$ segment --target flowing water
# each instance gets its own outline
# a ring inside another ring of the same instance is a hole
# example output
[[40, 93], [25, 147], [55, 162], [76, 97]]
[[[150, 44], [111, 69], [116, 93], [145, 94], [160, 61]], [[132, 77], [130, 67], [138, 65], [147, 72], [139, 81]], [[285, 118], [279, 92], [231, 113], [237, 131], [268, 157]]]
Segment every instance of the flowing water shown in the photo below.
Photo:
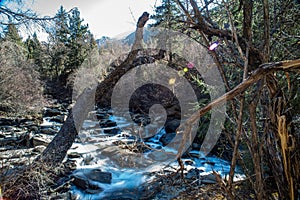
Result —
[[[75, 186], [71, 188], [73, 195], [80, 199], [138, 199], [138, 189], [143, 183], [152, 181], [156, 174], [152, 172], [176, 171], [179, 167], [175, 159], [170, 162], [170, 160], [159, 162], [150, 162], [146, 159], [139, 159], [138, 156], [146, 158], [155, 150], [173, 153], [177, 154], [174, 149], [164, 146], [159, 139], [166, 133], [163, 127], [158, 133], [145, 141], [140, 141], [137, 137], [130, 134], [130, 126], [132, 125], [123, 118], [110, 115], [108, 118], [102, 119], [106, 122], [111, 126], [99, 126], [99, 121], [91, 119], [85, 120], [79, 135], [79, 139], [73, 145], [67, 154], [76, 153], [81, 156], [72, 160], [76, 160], [77, 168], [73, 173], [73, 175], [83, 176], [90, 173], [93, 170], [98, 169], [102, 171], [111, 173], [111, 183], [102, 183], [98, 181], [90, 180], [89, 181], [100, 188], [102, 188], [101, 191], [91, 194], [82, 189]], [[230, 163], [217, 157], [206, 157], [202, 156], [200, 151], [196, 150], [190, 150], [182, 159], [185, 165], [185, 173], [196, 168], [199, 172], [199, 176], [204, 176], [212, 173], [212, 171], [218, 172], [223, 178], [229, 173], [230, 167]], [[126, 144], [130, 144], [136, 147], [142, 144], [148, 148], [139, 147], [142, 152], [135, 152]], [[241, 171], [237, 168], [237, 172], [236, 179], [240, 179], [244, 177]]]

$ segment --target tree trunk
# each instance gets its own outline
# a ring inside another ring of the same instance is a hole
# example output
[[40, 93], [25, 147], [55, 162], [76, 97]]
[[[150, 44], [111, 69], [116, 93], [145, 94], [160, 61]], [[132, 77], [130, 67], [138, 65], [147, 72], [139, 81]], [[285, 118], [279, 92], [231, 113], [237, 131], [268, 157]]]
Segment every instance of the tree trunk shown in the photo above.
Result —
[[[143, 28], [149, 18], [149, 14], [146, 12], [144, 12], [137, 22], [137, 26], [135, 40], [132, 50], [128, 55], [124, 62], [123, 62], [102, 82], [96, 88], [90, 89], [85, 89], [83, 93], [81, 94], [73, 108], [70, 112], [65, 122], [57, 134], [41, 155], [35, 162], [42, 162], [46, 164], [56, 165], [61, 163], [75, 140], [82, 125], [88, 114], [94, 107], [94, 101], [98, 102], [102, 99], [100, 98], [107, 93], [127, 71], [138, 65], [148, 63], [154, 62], [154, 59], [147, 59], [147, 56], [137, 58], [138, 51], [141, 49], [141, 45], [143, 37]], [[163, 55], [154, 55], [153, 57], [158, 59]]]

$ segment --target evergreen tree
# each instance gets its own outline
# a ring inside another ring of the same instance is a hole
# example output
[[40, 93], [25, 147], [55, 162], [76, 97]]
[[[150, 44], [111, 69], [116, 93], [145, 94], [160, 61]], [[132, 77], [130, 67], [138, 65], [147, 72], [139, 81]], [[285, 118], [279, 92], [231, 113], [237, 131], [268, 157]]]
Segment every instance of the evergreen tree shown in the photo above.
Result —
[[27, 58], [28, 59], [35, 59], [39, 56], [41, 47], [41, 45], [37, 37], [36, 33], [34, 33], [32, 37], [34, 38], [31, 38], [30, 36], [26, 39], [25, 44], [28, 51]]
[[63, 44], [67, 43], [69, 34], [70, 33], [69, 28], [68, 21], [69, 21], [67, 12], [66, 11], [63, 7], [64, 6], [61, 6], [57, 13], [55, 17], [55, 38], [60, 42], [65, 43]]
[[18, 30], [15, 24], [10, 24], [6, 27], [4, 39], [9, 41], [14, 42], [20, 45], [22, 45], [22, 37], [19, 35]]
[[84, 60], [91, 49], [95, 47], [92, 43], [93, 43], [93, 37], [91, 33], [90, 33], [88, 29], [88, 25], [84, 24], [83, 23], [84, 20], [80, 18], [80, 12], [78, 8], [74, 8], [69, 16], [69, 30], [70, 35], [68, 41], [69, 52], [68, 53], [69, 60], [68, 61], [68, 65], [65, 72], [68, 74], [72, 73], [75, 70], [79, 68], [81, 64]]
[[73, 72], [73, 70], [79, 67], [84, 58], [82, 54], [83, 43], [84, 41], [82, 40], [84, 35], [87, 33], [88, 26], [82, 24], [83, 20], [80, 17], [80, 12], [76, 7], [69, 16], [69, 25], [70, 35], [68, 43], [70, 49], [69, 54], [68, 72]]
[[155, 14], [150, 17], [156, 21], [152, 26], [158, 26], [166, 28], [174, 28], [178, 27], [178, 22], [181, 18], [180, 11], [174, 0], [162, 0], [162, 4], [159, 6], [155, 7]]
[[49, 57], [45, 48], [44, 49], [45, 45], [42, 45], [42, 44], [37, 37], [37, 35], [35, 32], [32, 36], [32, 38], [30, 37], [29, 36], [25, 42], [25, 45], [27, 49], [27, 59], [28, 59], [32, 60], [36, 67], [38, 72], [40, 73], [41, 77], [46, 77], [48, 76], [49, 66], [50, 66]]
[[88, 25], [84, 24], [80, 16], [80, 12], [77, 7], [73, 9], [69, 15], [62, 6], [61, 6], [56, 15], [55, 22], [55, 26], [52, 33], [51, 38], [52, 40], [49, 45], [49, 53], [52, 59], [51, 64], [50, 71], [52, 71], [52, 76], [55, 78], [59, 78], [59, 80], [65, 83], [69, 75], [79, 68], [91, 49], [96, 47], [96, 43], [94, 38], [92, 34], [88, 31]]
[[55, 16], [55, 25], [54, 30], [52, 36], [52, 42], [50, 47], [51, 51], [50, 55], [51, 55], [52, 59], [51, 64], [50, 71], [52, 71], [52, 76], [56, 77], [57, 78], [63, 73], [64, 73], [66, 66], [68, 62], [68, 58], [67, 54], [69, 50], [67, 46], [69, 34], [69, 28], [68, 24], [69, 18], [68, 20], [68, 15], [65, 9], [64, 9], [62, 5]]

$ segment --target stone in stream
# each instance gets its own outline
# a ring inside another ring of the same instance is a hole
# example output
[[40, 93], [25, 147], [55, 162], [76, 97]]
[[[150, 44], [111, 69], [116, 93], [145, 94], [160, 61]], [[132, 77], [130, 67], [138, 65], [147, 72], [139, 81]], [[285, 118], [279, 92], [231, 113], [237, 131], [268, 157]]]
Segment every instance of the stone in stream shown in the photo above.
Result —
[[100, 120], [109, 118], [109, 116], [108, 112], [100, 109], [98, 109], [96, 113], [97, 119]]
[[164, 134], [159, 140], [164, 146], [168, 145], [173, 139], [176, 135], [176, 133], [166, 133], [168, 134]]
[[43, 115], [45, 117], [51, 117], [61, 115], [62, 113], [59, 109], [55, 108], [45, 108]]
[[80, 158], [81, 156], [81, 154], [77, 152], [70, 152], [72, 153], [68, 153], [67, 157], [68, 155], [68, 158], [72, 159], [76, 158]]
[[1, 126], [1, 129], [7, 132], [15, 130], [14, 129], [14, 127], [9, 125], [5, 125]]
[[65, 119], [65, 115], [57, 115], [59, 116], [55, 116], [51, 117], [49, 121], [51, 122], [64, 123]]
[[120, 134], [120, 129], [118, 128], [112, 128], [110, 129], [104, 129], [104, 133], [106, 134], [117, 135], [119, 132]]
[[166, 133], [175, 133], [176, 129], [178, 128], [180, 124], [180, 120], [178, 119], [172, 119], [174, 120], [167, 121], [165, 125], [165, 129]]
[[34, 147], [42, 145], [43, 146], [48, 146], [48, 145], [52, 140], [54, 138], [47, 135], [42, 134], [38, 134], [38, 135], [33, 136], [32, 141], [32, 143]]
[[60, 193], [56, 192], [49, 195], [51, 196], [47, 197], [52, 200], [60, 200], [69, 199], [73, 199], [70, 197], [72, 197], [70, 193], [71, 192]]
[[189, 170], [185, 176], [186, 179], [199, 179], [199, 176], [201, 172], [205, 172], [202, 170], [200, 170], [196, 168]]
[[58, 131], [55, 130], [51, 127], [44, 127], [39, 131], [43, 134], [51, 135], [55, 135]]
[[109, 184], [111, 183], [112, 175], [111, 173], [107, 172], [102, 172], [101, 170], [97, 169], [93, 169], [86, 173], [82, 174], [78, 174], [72, 175], [73, 180], [73, 184], [79, 188], [84, 190], [86, 193], [93, 194], [99, 193], [104, 190], [101, 187], [94, 183], [92, 181]]
[[16, 121], [12, 119], [2, 118], [0, 118], [0, 124], [1, 128], [3, 126], [12, 126], [17, 125]]
[[42, 153], [46, 148], [47, 147], [40, 145], [42, 146], [38, 146], [34, 147], [35, 148], [31, 151], [37, 153]]
[[100, 127], [102, 128], [113, 127], [117, 126], [117, 123], [113, 121], [108, 119], [103, 119], [105, 120], [101, 120], [100, 123]]
[[73, 179], [73, 184], [79, 188], [84, 190], [88, 189], [89, 185], [89, 182], [87, 178], [82, 176], [76, 175], [72, 175], [72, 177], [74, 180]]
[[213, 184], [217, 183], [216, 177], [215, 175], [211, 173], [211, 174], [204, 175], [200, 176], [201, 183], [206, 184]]
[[75, 169], [76, 171], [77, 167], [76, 160], [68, 159], [67, 160], [64, 164], [66, 170], [66, 174], [71, 174]]
[[16, 146], [17, 144], [19, 139], [17, 138], [19, 137], [14, 137], [8, 136], [10, 137], [7, 137], [0, 139], [0, 146], [11, 146], [9, 145]]
[[99, 169], [93, 169], [84, 175], [86, 176], [86, 177], [94, 181], [101, 182], [99, 183], [104, 183], [111, 184], [112, 176], [113, 175], [109, 172], [103, 172]]

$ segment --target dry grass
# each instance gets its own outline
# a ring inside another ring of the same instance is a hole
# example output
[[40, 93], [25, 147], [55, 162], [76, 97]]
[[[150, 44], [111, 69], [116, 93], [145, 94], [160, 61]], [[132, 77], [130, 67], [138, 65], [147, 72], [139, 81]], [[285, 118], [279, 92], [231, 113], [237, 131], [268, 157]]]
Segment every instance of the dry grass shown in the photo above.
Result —
[[51, 186], [55, 185], [55, 181], [63, 171], [62, 172], [63, 167], [58, 167], [48, 166], [44, 164], [40, 163], [40, 164], [25, 166], [23, 168], [10, 170], [4, 169], [0, 169], [1, 174], [0, 178], [2, 190], [3, 197], [9, 199], [17, 200], [30, 199], [48, 199]]

